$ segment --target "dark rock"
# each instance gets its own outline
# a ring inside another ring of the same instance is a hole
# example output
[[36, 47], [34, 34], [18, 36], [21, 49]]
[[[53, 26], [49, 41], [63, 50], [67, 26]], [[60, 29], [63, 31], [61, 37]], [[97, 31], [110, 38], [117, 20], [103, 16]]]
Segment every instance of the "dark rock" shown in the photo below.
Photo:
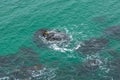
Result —
[[39, 56], [36, 52], [33, 51], [33, 49], [24, 47], [22, 47], [17, 53], [16, 57], [17, 57], [15, 61], [15, 63], [17, 63], [22, 66], [24, 67], [24, 65], [36, 65], [40, 63]]
[[[104, 76], [101, 76], [101, 72], [99, 77], [98, 72], [98, 71], [102, 72], [101, 68], [100, 68], [103, 64], [102, 65], [102, 60], [97, 59], [93, 58], [95, 59], [88, 59], [83, 62], [79, 64], [80, 63], [76, 64], [68, 65], [64, 65], [64, 67], [60, 67], [57, 72], [57, 73], [56, 77], [57, 75], [59, 79], [54, 78], [57, 80], [63, 80], [61, 79], [65, 80], [65, 79], [69, 80], [71, 79], [76, 80], [82, 79], [83, 80], [90, 80], [88, 79], [95, 80], [100, 80], [98, 79]], [[68, 79], [66, 79], [68, 78], [66, 77], [70, 78]]]
[[56, 30], [55, 30], [41, 29], [37, 31], [36, 31], [34, 35], [33, 40], [38, 47], [44, 47], [48, 46], [52, 44], [56, 44], [60, 46], [64, 44], [69, 42], [70, 39], [68, 35], [64, 32], [63, 32]]
[[44, 36], [43, 33], [48, 30], [46, 29], [41, 29], [37, 31], [36, 31], [33, 37], [33, 42], [39, 47], [45, 47], [47, 45], [43, 43], [43, 40], [41, 36]]
[[99, 59], [95, 58], [93, 59], [89, 59], [85, 60], [82, 64], [79, 65], [79, 64], [75, 67], [76, 69], [76, 71], [75, 71], [77, 75], [78, 76], [82, 78], [82, 77], [86, 78], [84, 77], [93, 77], [98, 76], [95, 74], [99, 71], [101, 71], [101, 68], [99, 68], [103, 65], [103, 61]]
[[[46, 75], [43, 75], [43, 72], [41, 72], [43, 70], [44, 67], [42, 65], [38, 64], [38, 65], [34, 65], [35, 66], [21, 67], [22, 68], [14, 69], [10, 72], [3, 73], [2, 72], [0, 73], [0, 80], [40, 80], [36, 78], [42, 77]], [[43, 76], [40, 75], [43, 75]]]
[[113, 79], [114, 80], [120, 80], [120, 56], [119, 58], [115, 58], [111, 61], [110, 61], [109, 65], [109, 69], [110, 69], [108, 74], [110, 78], [111, 76]]
[[[22, 67], [31, 66], [35, 65], [40, 64], [39, 55], [30, 48], [23, 47], [21, 48], [20, 49], [17, 53], [11, 55], [1, 56], [0, 57], [0, 71], [4, 72], [7, 73], [13, 71], [15, 69], [21, 68]], [[0, 73], [1, 75], [1, 72]]]
[[46, 78], [48, 79], [50, 75], [54, 74], [51, 71], [45, 67], [43, 67], [40, 63], [39, 59], [39, 55], [30, 48], [25, 47], [21, 47], [23, 48], [20, 48], [20, 50], [14, 54], [10, 55], [2, 56], [0, 56], [0, 80], [45, 80]]
[[120, 58], [120, 53], [114, 50], [109, 50], [107, 51], [109, 55], [110, 54], [113, 58]]
[[102, 50], [103, 48], [104, 50], [104, 47], [108, 44], [108, 40], [104, 38], [92, 38], [92, 39], [84, 41], [82, 42], [84, 43], [80, 44], [80, 47], [76, 50], [79, 52], [81, 52], [85, 54], [89, 54], [96, 53]]
[[98, 69], [101, 64], [100, 60], [96, 59], [91, 59], [93, 60], [88, 60], [83, 64], [85, 65], [83, 65], [86, 70], [90, 71], [94, 71]]
[[96, 74], [96, 70], [98, 69], [94, 69], [90, 70], [90, 68], [88, 69], [85, 65], [81, 65], [77, 67], [75, 73], [74, 74], [78, 77], [83, 78], [88, 77], [92, 76], [91, 77]]
[[12, 59], [16, 58], [12, 55], [8, 56], [0, 56], [0, 67], [6, 66], [7, 68], [7, 65], [11, 65], [12, 64], [14, 60]]
[[106, 29], [105, 30], [105, 35], [108, 37], [115, 39], [120, 40], [120, 26], [113, 26], [111, 27], [110, 27]]
[[105, 16], [96, 16], [97, 17], [93, 17], [92, 21], [93, 19], [94, 22], [101, 23], [105, 22], [107, 17]]
[[9, 74], [10, 78], [10, 79], [17, 80], [30, 80], [30, 77], [31, 75], [27, 73], [27, 72], [20, 69], [16, 69], [16, 70]]
[[17, 79], [20, 80], [32, 80], [32, 78], [36, 78], [37, 75], [37, 77], [41, 74], [43, 73], [40, 73], [40, 69], [41, 70], [44, 68], [40, 65], [34, 65], [36, 66], [22, 67], [23, 68], [13, 70], [13, 72], [9, 73], [10, 79], [17, 80]]

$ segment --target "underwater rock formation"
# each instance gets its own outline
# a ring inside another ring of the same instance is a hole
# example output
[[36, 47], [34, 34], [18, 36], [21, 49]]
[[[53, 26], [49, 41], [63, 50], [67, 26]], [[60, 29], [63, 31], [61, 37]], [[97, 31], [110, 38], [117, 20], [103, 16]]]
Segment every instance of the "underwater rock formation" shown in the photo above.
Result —
[[112, 80], [120, 80], [120, 56], [119, 58], [115, 58], [109, 63], [109, 67], [110, 69], [108, 75], [110, 77], [112, 77]]
[[92, 18], [93, 21], [98, 23], [102, 23], [105, 22], [107, 17], [104, 15], [100, 16], [97, 16]]
[[22, 63], [21, 66], [23, 63], [23, 66], [27, 64], [28, 65], [35, 65], [40, 63], [39, 56], [39, 54], [34, 51], [34, 50], [30, 48], [23, 47], [21, 48], [20, 49], [17, 53], [17, 57], [18, 57], [16, 60], [17, 63]]
[[102, 62], [98, 59], [90, 59], [92, 60], [88, 60], [83, 64], [85, 65], [83, 65], [86, 70], [90, 71], [94, 71], [98, 69]]
[[[75, 65], [73, 69], [68, 68], [71, 70], [68, 70], [72, 72], [71, 73], [69, 72], [67, 73], [72, 74], [73, 77], [78, 77], [76, 78], [78, 79], [74, 78], [74, 80], [76, 80], [81, 79], [85, 80], [89, 80], [89, 77], [93, 78], [90, 80], [97, 80], [98, 76], [97, 75], [97, 72], [100, 71], [102, 72], [101, 67], [103, 64], [102, 65], [101, 60], [95, 59], [87, 59], [89, 60], [85, 60], [82, 64]], [[99, 77], [103, 77], [101, 76], [99, 76]], [[73, 72], [73, 70], [74, 70], [74, 71]]]
[[30, 66], [40, 64], [39, 55], [30, 48], [22, 47], [19, 51], [13, 54], [4, 56], [0, 56], [0, 72], [6, 72], [4, 73], [10, 72], [14, 69], [23, 67], [28, 66]]
[[64, 32], [56, 30], [55, 30], [41, 29], [37, 31], [36, 31], [34, 35], [33, 40], [38, 47], [47, 47], [53, 44], [55, 44], [60, 47], [68, 43], [70, 40], [69, 36]]
[[49, 69], [44, 66], [40, 64], [39, 56], [35, 51], [34, 53], [33, 49], [25, 47], [23, 47], [19, 49], [19, 51], [14, 54], [4, 56], [0, 56], [0, 80], [48, 80], [48, 78], [52, 78], [54, 75], [52, 71], [52, 69]]
[[106, 67], [108, 70], [106, 74], [106, 78], [110, 78], [106, 80], [120, 80], [120, 55], [119, 51], [117, 51], [113, 49], [106, 52], [112, 57], [106, 62]]
[[38, 76], [39, 73], [40, 75], [40, 72], [38, 71], [42, 70], [42, 66], [40, 65], [34, 65], [36, 66], [25, 67], [18, 69], [16, 69], [12, 72], [8, 74], [10, 78], [10, 79], [17, 80], [17, 79], [22, 80], [32, 80], [32, 78], [34, 78]]
[[105, 30], [105, 35], [108, 37], [115, 39], [120, 40], [120, 26], [113, 26], [111, 27], [110, 27], [106, 29]]
[[109, 54], [114, 58], [120, 58], [120, 53], [115, 50], [111, 50], [107, 51], [108, 53]]
[[14, 54], [4, 56], [0, 56], [0, 80], [52, 80], [53, 77], [54, 79], [55, 73], [54, 75], [55, 70], [51, 68], [46, 67], [40, 64], [39, 56], [35, 51], [34, 53], [33, 49], [25, 47], [21, 47], [23, 48], [20, 48], [20, 50]]
[[[35, 66], [23, 67], [16, 69], [12, 70], [12, 72], [9, 72], [3, 75], [0, 75], [0, 80], [40, 80], [39, 79], [40, 78], [42, 74], [42, 70], [44, 69], [43, 66], [39, 65], [33, 65]], [[38, 78], [38, 79], [37, 79], [37, 78]]]
[[92, 39], [84, 41], [83, 41], [82, 45], [81, 43], [80, 45], [77, 49], [78, 52], [82, 52], [84, 54], [89, 54], [96, 53], [100, 51], [107, 45], [109, 41], [107, 39], [103, 38], [92, 38]]

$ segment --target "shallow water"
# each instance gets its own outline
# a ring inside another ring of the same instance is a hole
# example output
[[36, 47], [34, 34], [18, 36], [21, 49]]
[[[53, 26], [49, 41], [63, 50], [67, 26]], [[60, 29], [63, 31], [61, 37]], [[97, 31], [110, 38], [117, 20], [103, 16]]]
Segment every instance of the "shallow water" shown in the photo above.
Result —
[[[53, 73], [53, 77], [46, 75], [49, 77], [47, 78], [42, 78], [40, 79], [51, 80], [120, 80], [120, 75], [116, 76], [117, 77], [116, 79], [114, 73], [111, 74], [113, 75], [109, 75], [109, 70], [110, 72], [108, 65], [109, 60], [115, 59], [114, 54], [109, 54], [109, 51], [113, 50], [111, 51], [118, 53], [119, 56], [120, 54], [120, 44], [119, 46], [120, 41], [119, 39], [111, 38], [111, 35], [110, 37], [105, 35], [105, 29], [113, 26], [117, 26], [120, 27], [120, 8], [119, 10], [120, 5], [120, 1], [118, 0], [27, 0], [29, 1], [21, 0], [0, 0], [0, 55], [2, 56], [4, 55], [21, 54], [17, 52], [19, 51], [21, 47], [29, 47], [33, 49], [33, 51], [39, 54], [40, 64], [44, 65], [51, 69], [55, 69]], [[37, 47], [33, 40], [34, 33], [39, 29], [42, 29], [40, 28], [57, 29], [58, 29], [62, 31], [66, 31], [67, 34], [71, 36], [71, 41], [68, 47], [63, 48], [59, 48], [55, 46], [51, 47], [54, 49], [48, 48], [43, 48]], [[109, 41], [107, 45], [100, 51], [95, 54], [91, 55], [85, 55], [81, 52], [78, 52], [76, 49], [78, 45], [86, 40], [90, 40], [92, 38], [102, 38], [100, 37], [105, 38]], [[99, 59], [101, 63], [98, 65], [97, 69], [96, 69], [92, 71], [83, 67], [82, 65], [88, 61], [90, 59]], [[120, 35], [120, 33], [117, 34]]]

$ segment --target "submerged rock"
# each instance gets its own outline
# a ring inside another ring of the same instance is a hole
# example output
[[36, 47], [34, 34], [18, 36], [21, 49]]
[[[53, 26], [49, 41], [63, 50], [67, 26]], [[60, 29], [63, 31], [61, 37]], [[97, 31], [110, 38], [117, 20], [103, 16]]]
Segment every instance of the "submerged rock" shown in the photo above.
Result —
[[[21, 67], [21, 68], [17, 68], [11, 71], [11, 72], [8, 72], [5, 74], [0, 75], [0, 78], [1, 80], [39, 80], [39, 79], [36, 79], [42, 76], [41, 75], [43, 75], [43, 73], [42, 72], [44, 68], [43, 68], [43, 66], [39, 64], [39, 65], [29, 66], [29, 67]], [[43, 77], [43, 76], [42, 77]]]
[[35, 65], [40, 63], [39, 59], [39, 55], [30, 48], [22, 47], [17, 53], [9, 55], [4, 56], [0, 56], [0, 72], [4, 70], [4, 72], [10, 72], [14, 69], [19, 68], [26, 66], [28, 66]]
[[86, 80], [90, 80], [89, 79], [90, 76], [91, 80], [99, 80], [97, 79], [102, 80], [112, 80], [111, 76], [108, 76], [109, 69], [108, 65], [108, 61], [106, 59], [102, 58], [98, 57], [100, 58], [96, 58], [88, 59], [81, 65], [83, 66], [81, 66], [77, 69], [78, 73], [78, 77], [79, 75], [81, 79], [83, 77], [84, 78], [88, 77], [88, 79]]
[[32, 76], [28, 73], [26, 73], [28, 72], [21, 69], [16, 69], [16, 70], [9, 74], [8, 74], [10, 79], [17, 80], [30, 80], [30, 76]]
[[102, 62], [98, 59], [90, 59], [92, 60], [88, 60], [83, 64], [85, 65], [83, 65], [85, 69], [89, 71], [93, 71], [97, 70], [100, 66]]
[[109, 54], [114, 58], [120, 58], [120, 53], [114, 50], [111, 50], [107, 51], [108, 53]]
[[114, 50], [110, 50], [109, 49], [108, 54], [110, 54], [112, 58], [108, 61], [107, 60], [107, 65], [106, 65], [108, 69], [107, 73], [107, 77], [112, 78], [109, 80], [120, 80], [120, 53]]
[[[71, 65], [67, 64], [66, 64], [58, 69], [57, 73], [57, 77], [61, 79], [57, 79], [55, 78], [57, 80], [67, 80], [65, 79], [69, 80], [73, 79], [74, 80], [79, 80], [80, 79], [85, 80], [89, 80], [89, 79], [93, 80], [97, 80], [103, 77], [103, 75], [102, 72], [105, 73], [104, 72], [106, 71], [102, 71], [102, 70], [101, 67], [102, 65], [103, 67], [104, 61], [104, 60], [97, 58], [93, 58], [95, 59], [87, 59], [81, 63], [69, 64]], [[98, 72], [101, 72], [101, 73], [98, 74]]]
[[40, 47], [45, 47], [50, 45], [55, 44], [60, 47], [61, 46], [62, 46], [68, 43], [70, 39], [68, 35], [64, 32], [56, 30], [55, 30], [41, 29], [37, 31], [36, 31], [34, 35], [33, 39], [36, 45]]
[[44, 68], [40, 65], [34, 65], [36, 66], [23, 67], [22, 68], [13, 70], [14, 71], [8, 74], [10, 78], [10, 79], [17, 80], [34, 80], [31, 78], [35, 78], [34, 77], [39, 75], [40, 73], [38, 72]]
[[97, 17], [93, 17], [92, 20], [95, 22], [100, 23], [104, 23], [105, 22], [107, 17], [105, 16], [95, 16]]
[[83, 41], [82, 45], [81, 43], [80, 45], [77, 49], [78, 52], [81, 52], [85, 54], [89, 54], [96, 53], [102, 50], [103, 48], [104, 50], [104, 47], [108, 44], [108, 40], [104, 38], [92, 38], [92, 39], [84, 41]]
[[[76, 69], [75, 73], [74, 74], [78, 77], [82, 79], [86, 79], [85, 80], [87, 79], [88, 80], [89, 76], [90, 77], [93, 79], [97, 80], [98, 76], [97, 78], [98, 75], [97, 74], [98, 71], [102, 71], [100, 67], [101, 66], [102, 66], [101, 60], [100, 62], [98, 59], [93, 59], [89, 60], [90, 59], [87, 60], [83, 63], [77, 66]], [[99, 77], [101, 77], [100, 75]]]
[[23, 65], [24, 68], [24, 65], [35, 65], [40, 63], [39, 56], [39, 54], [34, 51], [34, 50], [30, 48], [23, 47], [21, 48], [20, 49], [17, 53], [17, 57], [18, 57], [15, 62], [18, 63], [22, 63], [19, 65]]
[[52, 69], [49, 69], [44, 66], [40, 64], [39, 57], [39, 55], [37, 53], [33, 51], [33, 49], [25, 47], [23, 47], [19, 49], [19, 51], [14, 54], [4, 56], [0, 56], [0, 80], [45, 80], [51, 78], [51, 79], [55, 76], [53, 72], [52, 73]]
[[109, 63], [109, 67], [110, 69], [108, 74], [111, 78], [112, 77], [113, 80], [120, 80], [120, 57], [118, 58], [117, 58], [113, 60]]
[[114, 26], [110, 27], [106, 29], [105, 30], [105, 35], [111, 38], [113, 38], [119, 40], [120, 40], [120, 26]]

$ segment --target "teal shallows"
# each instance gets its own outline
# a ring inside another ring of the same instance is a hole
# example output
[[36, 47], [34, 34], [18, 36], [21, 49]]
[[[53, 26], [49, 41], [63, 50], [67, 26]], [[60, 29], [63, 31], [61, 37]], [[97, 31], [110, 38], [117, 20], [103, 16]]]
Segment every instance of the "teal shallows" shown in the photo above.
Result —
[[[116, 25], [120, 25], [120, 8], [119, 10], [120, 5], [120, 1], [118, 0], [9, 0], [11, 1], [5, 0], [0, 0], [0, 55], [10, 54], [14, 53], [18, 51], [20, 47], [25, 46], [27, 46], [33, 48], [36, 52], [40, 54], [40, 59], [43, 64], [49, 65], [53, 64], [54, 61], [54, 65], [58, 66], [58, 67], [62, 65], [63, 66], [69, 64], [69, 65], [74, 64], [82, 63], [82, 61], [84, 61], [85, 56], [74, 51], [70, 52], [64, 52], [56, 51], [49, 49], [42, 49], [37, 47], [32, 41], [33, 35], [38, 29], [43, 28], [59, 29], [62, 30], [67, 29], [69, 35], [72, 35], [73, 39], [73, 40], [70, 44], [72, 48], [76, 46], [77, 46], [78, 43], [82, 41], [87, 40], [93, 37], [106, 37], [103, 33], [105, 28]], [[109, 48], [114, 48], [119, 51], [120, 47], [119, 45], [119, 41], [114, 40], [110, 38], [110, 42], [107, 47]], [[94, 80], [98, 80], [97, 77], [100, 79], [99, 76], [101, 75], [96, 75], [96, 77], [86, 78], [84, 76], [80, 78], [81, 77], [75, 77], [74, 79], [79, 80]], [[70, 80], [71, 77], [68, 78], [66, 75], [66, 79]], [[103, 54], [102, 56], [106, 57], [108, 54], [107, 55]], [[104, 52], [102, 53], [106, 53], [108, 52]], [[89, 77], [92, 75], [88, 75]], [[116, 46], [117, 48], [114, 47]]]

